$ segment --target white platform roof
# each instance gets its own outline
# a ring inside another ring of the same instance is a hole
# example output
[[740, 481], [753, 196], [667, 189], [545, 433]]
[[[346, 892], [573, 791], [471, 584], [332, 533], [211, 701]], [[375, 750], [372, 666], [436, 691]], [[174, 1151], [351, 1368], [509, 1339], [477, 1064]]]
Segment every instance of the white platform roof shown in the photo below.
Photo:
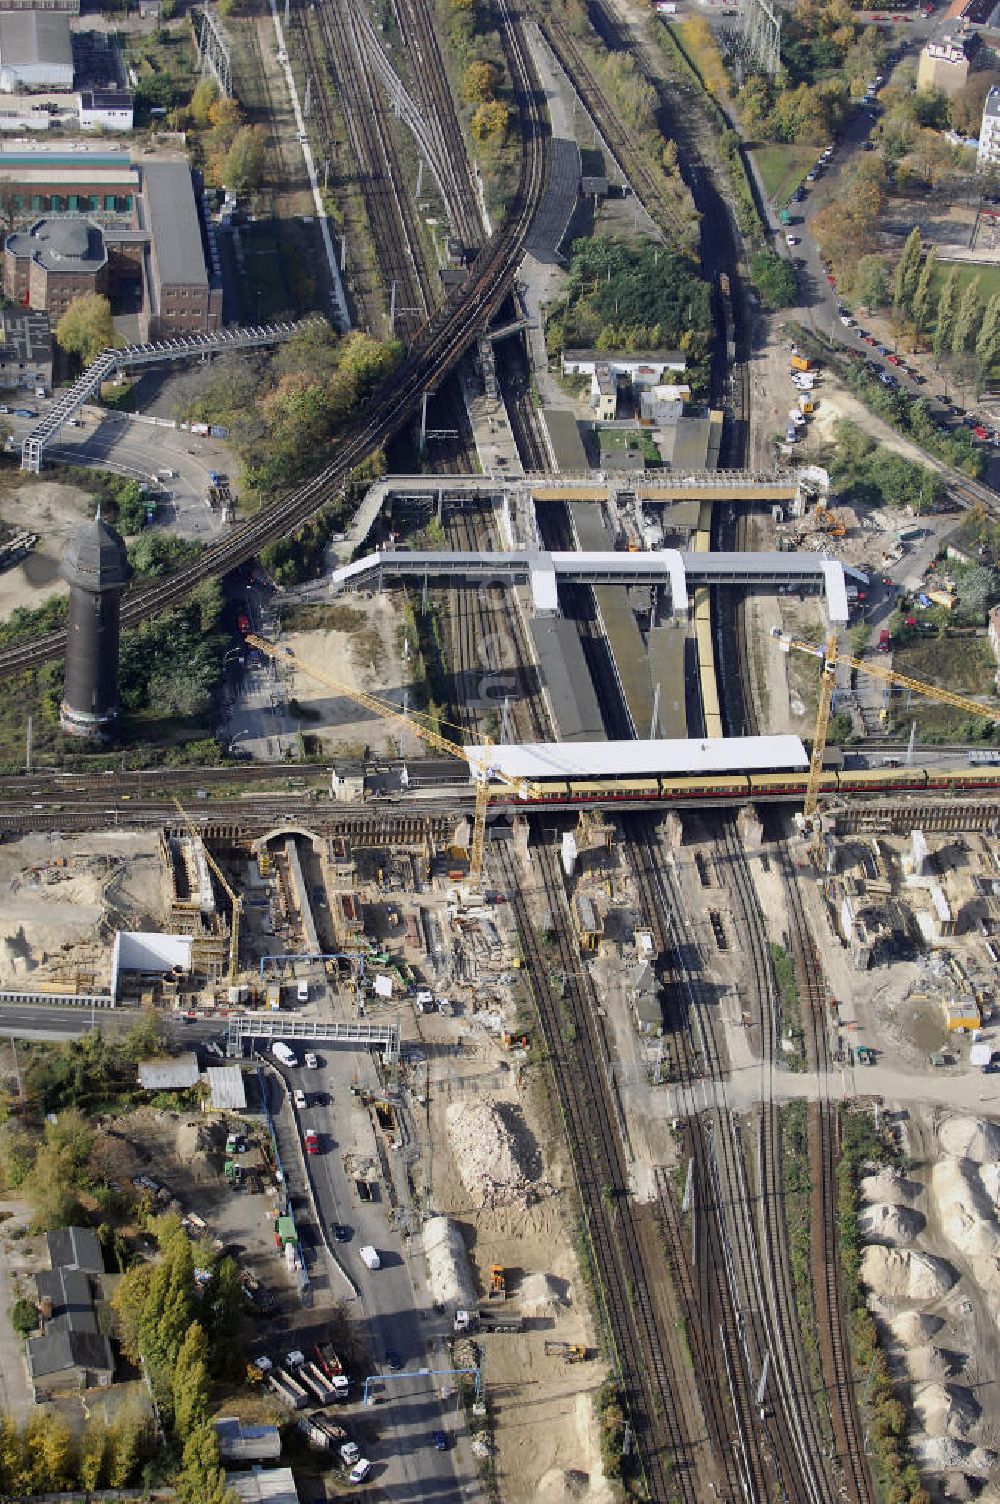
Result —
[[801, 739], [788, 735], [739, 738], [669, 739], [478, 746], [467, 747], [470, 763], [475, 767], [485, 764], [510, 776], [531, 779], [627, 777], [761, 771], [803, 770], [809, 765]]

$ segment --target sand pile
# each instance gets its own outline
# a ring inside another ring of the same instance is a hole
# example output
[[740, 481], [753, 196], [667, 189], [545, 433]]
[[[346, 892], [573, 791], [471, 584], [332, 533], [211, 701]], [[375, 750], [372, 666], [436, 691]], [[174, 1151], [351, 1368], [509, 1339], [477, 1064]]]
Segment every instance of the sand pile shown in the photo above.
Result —
[[867, 1247], [862, 1259], [861, 1276], [863, 1282], [874, 1294], [892, 1303], [908, 1301], [930, 1301], [940, 1298], [956, 1282], [957, 1276], [947, 1261], [920, 1252], [876, 1246]]
[[[988, 1478], [996, 1465], [997, 1454], [985, 1448], [970, 1446], [950, 1437], [924, 1437], [914, 1433], [911, 1442], [915, 1458], [921, 1468], [929, 1472], [938, 1473], [960, 1471], [969, 1476], [980, 1478]], [[988, 1497], [984, 1493], [980, 1498], [980, 1504]]]
[[977, 1164], [968, 1160], [943, 1159], [933, 1166], [930, 1182], [930, 1193], [936, 1205], [943, 1233], [957, 1250], [965, 1254], [976, 1256], [986, 1255], [993, 1256], [1000, 1252], [1000, 1228], [997, 1223], [994, 1203], [982, 1184]]
[[422, 1241], [427, 1262], [428, 1280], [435, 1305], [449, 1310], [476, 1309], [478, 1302], [470, 1261], [461, 1231], [456, 1223], [444, 1216], [428, 1219], [422, 1230]]
[[943, 1319], [914, 1310], [908, 1310], [899, 1313], [889, 1321], [889, 1327], [896, 1341], [905, 1346], [916, 1348], [928, 1342], [944, 1325]]
[[923, 1193], [923, 1187], [918, 1183], [907, 1179], [902, 1171], [887, 1167], [876, 1173], [862, 1178], [860, 1182], [860, 1191], [863, 1200], [868, 1203], [880, 1203], [892, 1206], [913, 1205]]
[[953, 1157], [971, 1160], [979, 1164], [1000, 1159], [1000, 1125], [965, 1116], [950, 1118], [941, 1125], [938, 1134], [940, 1144], [944, 1153]]
[[961, 1386], [933, 1382], [916, 1388], [913, 1398], [913, 1408], [921, 1419], [924, 1430], [929, 1437], [948, 1437], [958, 1440], [964, 1440], [981, 1415], [981, 1409], [970, 1390]]
[[570, 1293], [564, 1281], [558, 1280], [549, 1274], [536, 1272], [528, 1275], [522, 1281], [518, 1294], [518, 1303], [523, 1314], [527, 1317], [538, 1317], [555, 1316], [571, 1303]]
[[941, 1350], [930, 1345], [909, 1348], [903, 1355], [903, 1360], [910, 1377], [916, 1383], [940, 1383], [948, 1378], [952, 1367], [951, 1362]]
[[491, 1207], [514, 1204], [529, 1205], [539, 1194], [537, 1157], [520, 1114], [515, 1107], [486, 1098], [475, 1101], [458, 1101], [448, 1105], [446, 1117], [449, 1140], [463, 1185], [476, 1206]]
[[867, 1242], [893, 1246], [910, 1244], [926, 1223], [923, 1214], [907, 1206], [876, 1203], [863, 1209], [859, 1215], [859, 1226]]

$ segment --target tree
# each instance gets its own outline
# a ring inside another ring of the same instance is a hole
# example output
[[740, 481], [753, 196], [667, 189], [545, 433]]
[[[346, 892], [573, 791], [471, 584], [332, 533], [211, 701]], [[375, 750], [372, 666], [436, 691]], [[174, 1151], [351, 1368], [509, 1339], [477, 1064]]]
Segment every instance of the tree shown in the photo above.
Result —
[[147, 1426], [142, 1416], [136, 1410], [125, 1410], [108, 1431], [108, 1448], [106, 1466], [106, 1479], [109, 1486], [118, 1489], [126, 1487], [142, 1461], [147, 1439]]
[[919, 227], [914, 227], [906, 241], [895, 271], [893, 282], [893, 301], [895, 306], [910, 310], [919, 277], [921, 250], [921, 235]]
[[184, 1446], [182, 1469], [175, 1482], [178, 1504], [238, 1504], [238, 1499], [233, 1490], [227, 1489], [224, 1470], [221, 1465], [218, 1436], [213, 1424], [205, 1421], [192, 1432]]
[[218, 86], [213, 78], [206, 76], [199, 81], [195, 88], [190, 101], [189, 110], [192, 119], [197, 125], [204, 127], [210, 124], [211, 111], [219, 96]]
[[890, 292], [888, 275], [883, 257], [876, 255], [868, 255], [861, 258], [858, 263], [854, 286], [856, 297], [869, 313], [878, 308], [885, 306], [889, 299]]
[[238, 131], [226, 156], [223, 175], [226, 186], [237, 193], [253, 192], [263, 183], [266, 163], [267, 137], [261, 126], [243, 126]]
[[950, 117], [953, 128], [965, 136], [978, 137], [980, 131], [985, 100], [992, 87], [1000, 84], [1000, 74], [995, 70], [982, 70], [970, 74], [966, 83], [950, 103]]
[[502, 145], [506, 139], [510, 118], [510, 109], [502, 101], [492, 101], [481, 104], [476, 110], [470, 123], [470, 128], [475, 139], [483, 144]]
[[109, 300], [101, 294], [91, 293], [73, 299], [56, 325], [56, 340], [65, 351], [79, 355], [85, 365], [91, 363], [104, 349], [119, 346], [122, 342], [114, 328]]
[[1000, 294], [994, 294], [989, 298], [976, 341], [976, 358], [984, 374], [988, 374], [1000, 354]]
[[474, 61], [466, 69], [461, 80], [461, 93], [467, 104], [477, 105], [494, 100], [500, 80], [500, 70], [495, 64], [483, 61]]
[[947, 275], [938, 299], [933, 345], [934, 354], [938, 360], [951, 347], [955, 325], [958, 302], [958, 269], [955, 265]]
[[215, 154], [224, 156], [229, 150], [239, 130], [243, 124], [243, 115], [237, 100], [221, 96], [208, 108], [208, 118], [211, 128], [209, 139], [209, 149]]
[[917, 330], [922, 331], [927, 325], [930, 313], [934, 271], [936, 264], [936, 248], [932, 246], [925, 257], [912, 301], [912, 313]]
[[73, 1476], [75, 1456], [74, 1440], [68, 1424], [61, 1414], [33, 1415], [25, 1425], [24, 1440], [27, 1467], [29, 1471], [33, 1490], [37, 1492], [60, 1492], [68, 1488]]
[[11, 1324], [20, 1337], [26, 1338], [38, 1329], [39, 1323], [38, 1309], [33, 1301], [22, 1297], [13, 1304], [10, 1313]]
[[751, 262], [751, 273], [755, 284], [766, 307], [773, 309], [795, 306], [798, 296], [798, 286], [794, 268], [789, 261], [781, 259], [772, 252], [766, 251], [753, 255]]
[[208, 1344], [204, 1329], [198, 1322], [192, 1322], [178, 1351], [172, 1384], [175, 1434], [183, 1440], [207, 1419], [209, 1397]]
[[135, 1265], [126, 1271], [114, 1290], [111, 1300], [111, 1305], [117, 1319], [118, 1337], [126, 1357], [133, 1363], [137, 1363], [141, 1358], [140, 1341], [140, 1330], [153, 1273], [153, 1267], [144, 1263]]
[[981, 276], [977, 275], [969, 281], [960, 296], [955, 318], [951, 344], [952, 352], [955, 356], [960, 356], [967, 350], [982, 313], [982, 306], [979, 294]]
[[106, 1426], [99, 1422], [90, 1421], [85, 1429], [81, 1443], [78, 1468], [80, 1486], [88, 1492], [93, 1492], [99, 1487], [106, 1463], [109, 1447], [109, 1434]]

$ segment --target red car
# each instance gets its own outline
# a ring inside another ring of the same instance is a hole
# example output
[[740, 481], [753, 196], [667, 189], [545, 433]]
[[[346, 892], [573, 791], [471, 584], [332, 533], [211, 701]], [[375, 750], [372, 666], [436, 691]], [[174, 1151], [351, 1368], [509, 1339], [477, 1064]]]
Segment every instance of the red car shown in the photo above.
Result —
[[248, 633], [251, 629], [251, 623], [248, 615], [244, 613], [240, 613], [237, 618], [237, 624], [239, 631], [243, 634]]
[[902, 366], [903, 363], [900, 357], [894, 354], [888, 354], [887, 359], [888, 363], [897, 367]]
[[320, 1151], [320, 1145], [319, 1136], [315, 1130], [306, 1130], [304, 1137], [306, 1152], [311, 1155], [317, 1155]]
[[977, 425], [972, 429], [973, 433], [976, 438], [984, 441], [989, 438], [989, 433], [987, 429], [981, 425]]
[[862, 342], [871, 347], [875, 347], [877, 343], [876, 337], [866, 333], [861, 335]]
[[828, 283], [832, 288], [836, 288], [836, 281], [835, 277], [831, 274], [827, 274], [827, 279]]

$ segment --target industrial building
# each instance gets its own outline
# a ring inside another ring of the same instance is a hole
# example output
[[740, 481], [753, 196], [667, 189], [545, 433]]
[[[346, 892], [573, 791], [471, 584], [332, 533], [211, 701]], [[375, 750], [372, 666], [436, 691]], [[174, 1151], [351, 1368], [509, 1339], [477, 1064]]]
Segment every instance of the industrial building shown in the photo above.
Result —
[[57, 317], [72, 298], [94, 290], [109, 295], [113, 308], [117, 292], [126, 283], [141, 283], [140, 340], [154, 341], [175, 335], [214, 332], [222, 326], [222, 279], [210, 274], [190, 169], [184, 160], [153, 159], [134, 164], [126, 152], [101, 152], [79, 144], [73, 149], [0, 151], [0, 177], [10, 182], [15, 214], [40, 217], [7, 237], [4, 258], [4, 291], [14, 301]]
[[80, 129], [85, 130], [97, 130], [132, 131], [134, 123], [134, 98], [130, 92], [114, 90], [83, 90], [77, 96]]
[[6, 295], [20, 305], [46, 312], [56, 323], [72, 301], [85, 295], [108, 292], [108, 255], [100, 227], [87, 219], [40, 219], [26, 231], [13, 233], [7, 237], [4, 250], [4, 288]]
[[62, 10], [4, 9], [0, 13], [0, 92], [11, 93], [23, 90], [71, 90], [75, 80], [69, 15]]
[[60, 571], [70, 587], [65, 682], [60, 718], [63, 729], [73, 735], [99, 739], [109, 734], [117, 718], [120, 596], [131, 576], [123, 537], [102, 520], [99, 507], [94, 521], [81, 528], [69, 542]]
[[34, 391], [40, 386], [50, 391], [52, 383], [52, 338], [50, 320], [46, 314], [22, 308], [0, 310], [0, 388], [24, 387]]

